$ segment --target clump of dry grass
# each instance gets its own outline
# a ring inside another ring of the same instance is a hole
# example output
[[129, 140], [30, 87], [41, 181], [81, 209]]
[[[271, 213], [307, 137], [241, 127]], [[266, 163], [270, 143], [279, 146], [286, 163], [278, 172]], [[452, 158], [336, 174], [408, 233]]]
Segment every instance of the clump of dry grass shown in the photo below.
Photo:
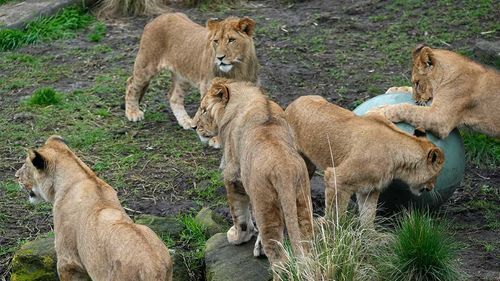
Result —
[[171, 1], [167, 0], [97, 0], [95, 5], [96, 11], [97, 16], [103, 18], [109, 18], [126, 16], [149, 15], [158, 15], [172, 10], [166, 5]]

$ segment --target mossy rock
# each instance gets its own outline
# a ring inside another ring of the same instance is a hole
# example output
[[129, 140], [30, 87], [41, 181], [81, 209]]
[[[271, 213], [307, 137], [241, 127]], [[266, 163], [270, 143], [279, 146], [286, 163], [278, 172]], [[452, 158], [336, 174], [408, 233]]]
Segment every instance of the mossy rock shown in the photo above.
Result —
[[198, 224], [205, 228], [210, 236], [217, 234], [215, 233], [223, 232], [225, 228], [225, 224], [223, 218], [217, 215], [209, 208], [205, 207], [206, 208], [201, 209], [197, 215], [196, 214], [195, 220]]
[[161, 217], [145, 214], [143, 214], [135, 217], [135, 223], [140, 224], [147, 226], [153, 230], [158, 236], [162, 237], [167, 235], [173, 239], [178, 239], [183, 229], [183, 225], [179, 222], [177, 218], [173, 217]]
[[253, 249], [255, 241], [255, 237], [248, 242], [237, 246], [229, 244], [227, 240], [226, 233], [218, 233], [210, 238], [206, 243], [205, 251], [206, 277], [206, 281], [225, 281], [229, 280], [236, 281], [268, 281], [272, 279], [269, 263], [266, 258], [257, 258], [253, 256]]
[[28, 242], [21, 247], [15, 254], [12, 261], [11, 281], [50, 281], [59, 280], [56, 267], [57, 265], [56, 253], [54, 247], [54, 240], [53, 236], [48, 238], [41, 238]]

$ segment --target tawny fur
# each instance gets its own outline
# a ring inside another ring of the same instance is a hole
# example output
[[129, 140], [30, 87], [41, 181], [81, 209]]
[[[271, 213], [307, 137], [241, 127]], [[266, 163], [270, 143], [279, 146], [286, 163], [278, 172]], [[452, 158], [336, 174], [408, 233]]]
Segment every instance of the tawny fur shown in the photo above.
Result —
[[214, 77], [225, 77], [243, 81], [257, 82], [257, 71], [259, 67], [252, 38], [256, 22], [249, 18], [240, 18], [230, 17], [224, 20], [208, 20], [205, 28], [191, 21], [184, 13], [168, 13], [158, 17], [146, 25], [142, 36], [139, 50], [134, 65], [133, 75], [128, 79], [125, 98], [126, 106], [126, 116], [131, 121], [141, 121], [144, 117], [144, 113], [140, 110], [139, 105], [147, 89], [150, 80], [162, 69], [169, 69], [172, 74], [172, 84], [168, 97], [171, 108], [179, 124], [185, 129], [191, 129], [191, 120], [184, 107], [184, 89], [187, 83], [198, 88], [202, 98], [210, 82]]
[[421, 106], [406, 104], [388, 105], [377, 109], [393, 122], [405, 122], [432, 132], [441, 138], [445, 138], [456, 126], [465, 126], [492, 137], [500, 138], [500, 72], [494, 69], [486, 67], [474, 62], [467, 58], [448, 50], [434, 49], [424, 46], [418, 46], [413, 53], [413, 68], [412, 72], [413, 96], [418, 105], [431, 105], [429, 106]]
[[87, 274], [94, 280], [113, 280], [117, 281], [136, 280], [172, 280], [173, 265], [167, 248], [151, 229], [142, 225], [134, 224], [121, 206], [114, 189], [98, 177], [65, 145], [60, 137], [52, 136], [47, 141], [44, 146], [36, 150], [30, 150], [25, 163], [15, 174], [21, 184], [30, 191], [30, 198], [40, 198], [53, 203], [55, 242], [57, 257], [57, 270], [61, 281], [87, 280]]
[[259, 233], [259, 237], [254, 250], [254, 255], [262, 255], [262, 249], [273, 264], [284, 260], [284, 251], [275, 241], [283, 243], [283, 233], [286, 226], [294, 253], [299, 255], [308, 250], [308, 243], [312, 238], [312, 214], [309, 179], [304, 161], [298, 153], [292, 131], [284, 118], [284, 112], [277, 104], [267, 99], [260, 88], [248, 82], [237, 82], [218, 78], [214, 80], [207, 94], [203, 99], [194, 120], [200, 138], [204, 139], [219, 135], [221, 139], [225, 164], [223, 172], [227, 195], [234, 224], [227, 234], [229, 243], [238, 244], [248, 241], [254, 233], [254, 228], [249, 207], [252, 206]]
[[294, 101], [286, 108], [285, 115], [287, 120], [294, 131], [301, 152], [306, 160], [311, 177], [316, 167], [325, 170], [326, 196], [326, 208], [328, 213], [336, 213], [337, 207], [340, 214], [344, 212], [351, 195], [356, 192], [358, 205], [363, 223], [368, 226], [373, 225], [379, 194], [395, 179], [400, 179], [409, 185], [413, 193], [418, 194], [425, 188], [432, 190], [435, 181], [444, 163], [444, 155], [442, 151], [425, 138], [418, 138], [400, 130], [381, 115], [373, 114], [359, 117], [350, 111], [330, 103], [320, 96], [303, 96]]

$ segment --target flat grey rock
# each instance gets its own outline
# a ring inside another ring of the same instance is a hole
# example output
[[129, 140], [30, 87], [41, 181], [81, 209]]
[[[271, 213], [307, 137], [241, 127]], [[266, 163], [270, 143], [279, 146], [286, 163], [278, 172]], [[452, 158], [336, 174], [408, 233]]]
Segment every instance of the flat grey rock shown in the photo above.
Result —
[[491, 65], [500, 68], [500, 41], [494, 41], [494, 42], [483, 40], [478, 40], [474, 48], [474, 51], [476, 55], [483, 63]]
[[237, 246], [228, 244], [225, 233], [218, 233], [211, 237], [206, 243], [205, 253], [206, 275], [206, 281], [268, 281], [273, 279], [269, 269], [269, 261], [265, 258], [255, 258], [253, 255], [253, 249], [255, 241], [255, 237], [248, 242]]
[[70, 5], [82, 4], [82, 0], [27, 0], [25, 1], [2, 5], [0, 9], [0, 28], [22, 28], [30, 21], [42, 16], [49, 16], [57, 13], [60, 9]]

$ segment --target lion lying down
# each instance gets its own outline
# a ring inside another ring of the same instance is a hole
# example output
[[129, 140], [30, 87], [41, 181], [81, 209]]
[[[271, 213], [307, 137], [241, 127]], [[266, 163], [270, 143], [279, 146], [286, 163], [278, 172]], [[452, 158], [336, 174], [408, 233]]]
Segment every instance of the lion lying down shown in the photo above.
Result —
[[[451, 51], [439, 49], [432, 49], [421, 44], [413, 52], [413, 67], [412, 74], [413, 90], [406, 86], [406, 91], [413, 93], [413, 97], [417, 104], [422, 106], [407, 104], [387, 105], [373, 111], [381, 111], [388, 119], [394, 122], [406, 122], [415, 126], [432, 132], [441, 138], [445, 138], [456, 126], [465, 126], [495, 138], [500, 138], [500, 72], [492, 68], [485, 67]], [[393, 87], [387, 92], [396, 92], [405, 88]]]
[[238, 82], [218, 78], [214, 79], [193, 120], [200, 138], [204, 140], [219, 135], [221, 139], [225, 164], [223, 172], [229, 205], [234, 224], [227, 233], [228, 241], [234, 244], [244, 243], [251, 239], [255, 232], [249, 207], [251, 202], [259, 232], [259, 237], [254, 249], [254, 256], [262, 255], [262, 250], [272, 263], [284, 260], [284, 252], [276, 242], [283, 242], [283, 233], [286, 226], [294, 253], [298, 255], [307, 250], [307, 243], [301, 245], [301, 241], [310, 241], [312, 237], [312, 212], [309, 181], [304, 161], [298, 153], [292, 131], [284, 118], [284, 112], [277, 104], [268, 100], [259, 88], [248, 82]]
[[215, 77], [225, 77], [245, 81], [257, 82], [257, 76], [258, 64], [252, 37], [254, 32], [255, 22], [249, 18], [240, 18], [230, 17], [224, 20], [211, 19], [207, 21], [206, 27], [198, 25], [189, 19], [184, 13], [166, 13], [156, 18], [145, 26], [142, 36], [138, 53], [134, 65], [133, 75], [128, 79], [125, 99], [126, 103], [126, 116], [131, 121], [139, 121], [144, 118], [144, 114], [139, 108], [139, 104], [142, 100], [151, 79], [162, 69], [168, 69], [172, 74], [172, 85], [169, 94], [169, 100], [171, 108], [179, 124], [185, 129], [191, 129], [191, 119], [184, 108], [184, 87], [189, 84], [198, 88], [203, 98], [211, 80]]
[[31, 202], [42, 199], [53, 203], [55, 242], [57, 257], [57, 268], [60, 280], [87, 280], [87, 274], [94, 280], [134, 281], [139, 280], [172, 280], [172, 262], [166, 247], [153, 231], [146, 226], [134, 224], [122, 208], [114, 189], [96, 176], [66, 145], [60, 137], [52, 135], [41, 149], [28, 151], [28, 156], [24, 164], [16, 173], [19, 183], [29, 191]]
[[374, 220], [378, 198], [381, 191], [389, 185], [393, 179], [399, 179], [407, 183], [413, 193], [419, 194], [425, 189], [432, 190], [436, 179], [444, 163], [444, 153], [437, 147], [425, 138], [413, 136], [402, 131], [379, 114], [372, 114], [359, 117], [350, 111], [329, 103], [323, 98], [319, 96], [303, 96], [291, 103], [286, 109], [285, 114], [287, 120], [295, 132], [300, 151], [304, 155], [311, 177], [316, 166], [325, 170], [326, 198], [326, 208], [328, 212], [335, 212], [335, 200], [340, 213], [344, 212], [351, 195], [356, 192], [358, 205], [363, 223], [368, 226], [372, 226]]

